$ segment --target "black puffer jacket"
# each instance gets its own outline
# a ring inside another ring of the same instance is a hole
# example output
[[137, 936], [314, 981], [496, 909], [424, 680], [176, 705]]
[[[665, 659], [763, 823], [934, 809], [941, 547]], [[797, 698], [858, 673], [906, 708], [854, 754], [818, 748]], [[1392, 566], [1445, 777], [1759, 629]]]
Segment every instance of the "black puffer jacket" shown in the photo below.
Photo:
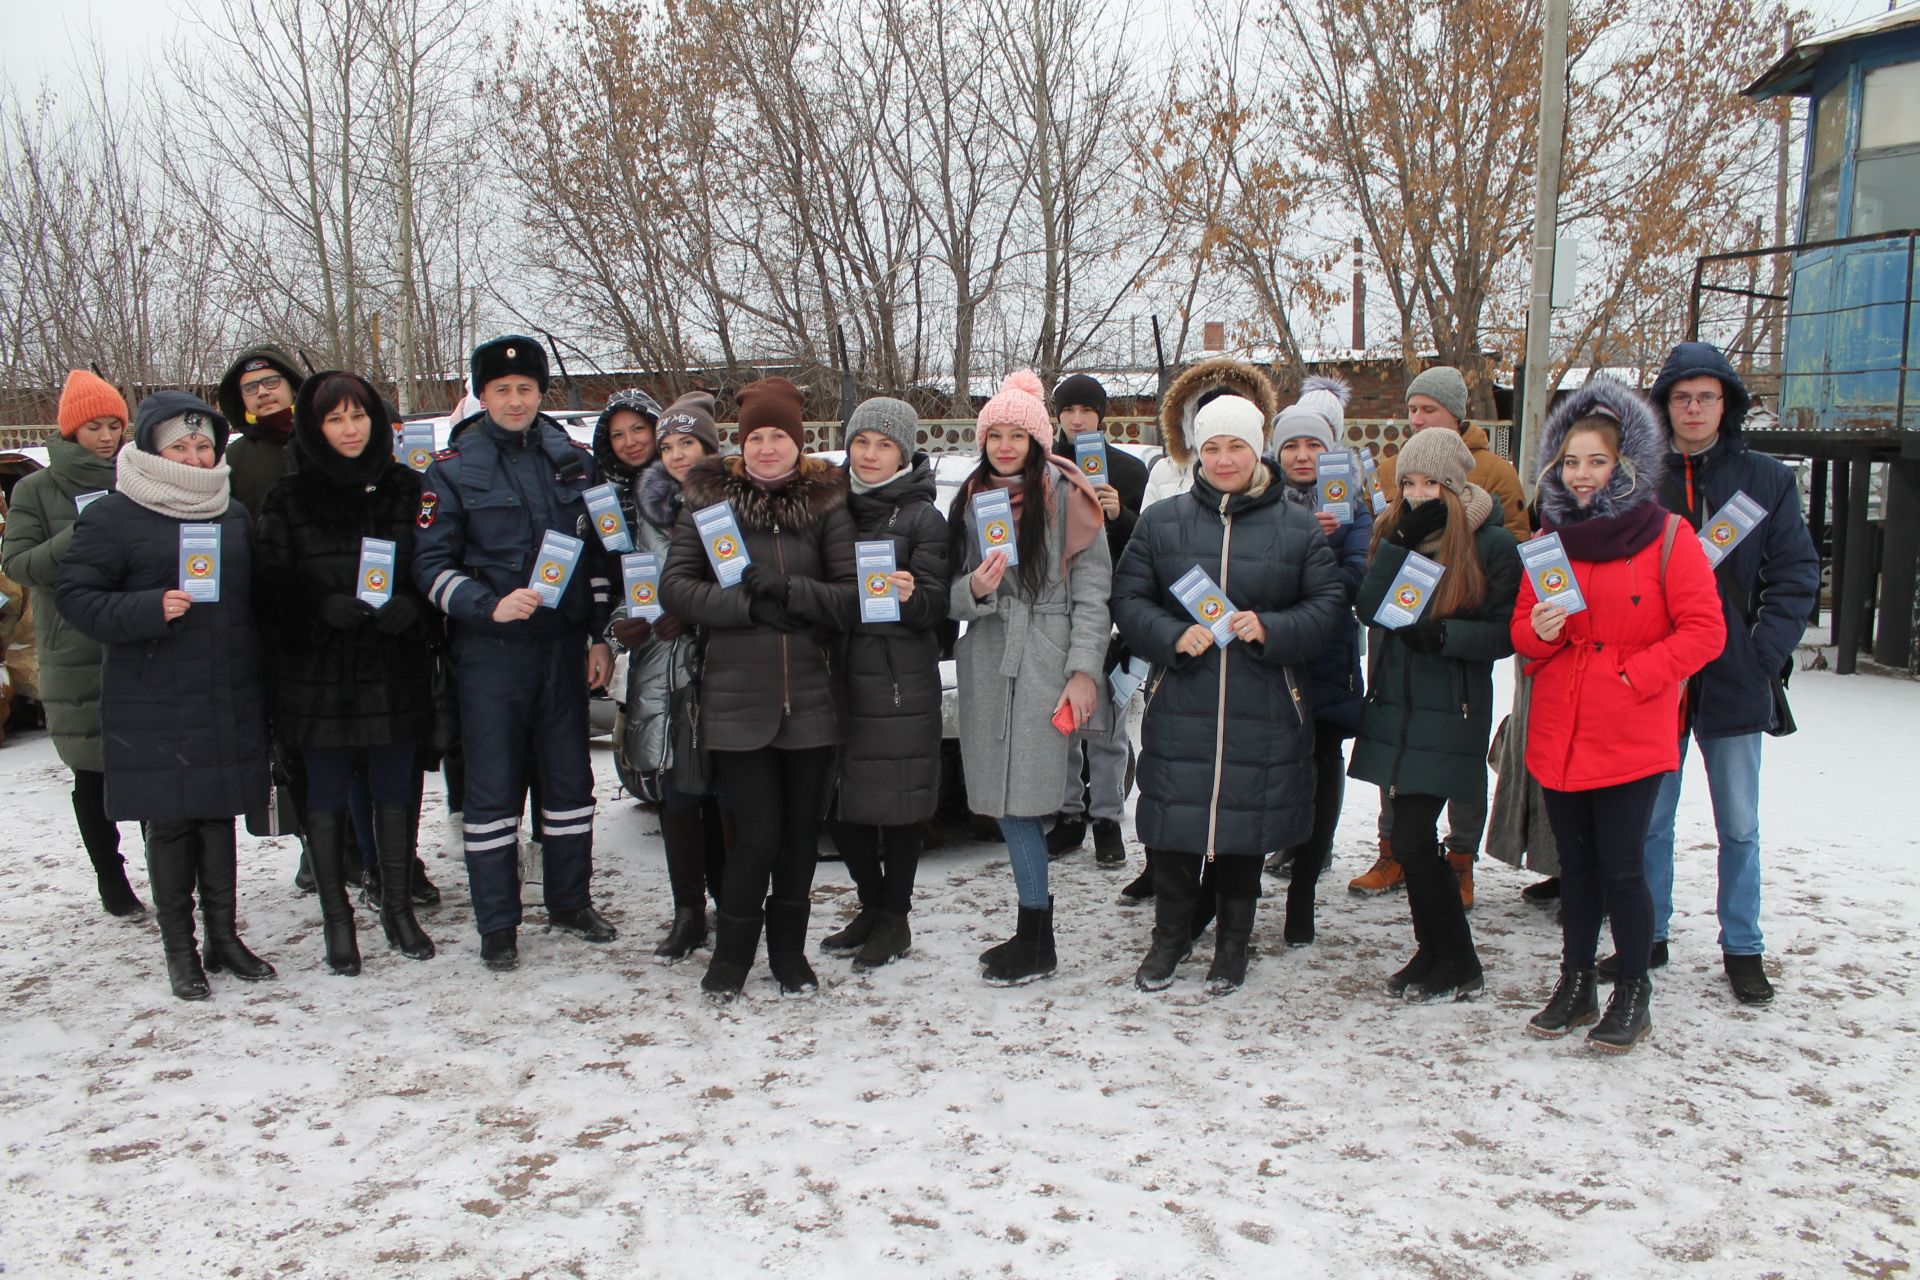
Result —
[[[216, 522], [221, 529], [220, 601], [195, 604], [173, 622], [165, 620], [161, 598], [180, 584], [180, 527], [187, 522], [143, 507], [120, 491], [91, 502], [78, 518], [60, 573], [57, 603], [67, 622], [105, 647], [101, 702], [102, 742], [108, 815], [119, 821], [212, 820], [264, 809], [268, 791], [268, 754], [259, 659], [252, 617], [249, 518], [243, 506], [231, 501]], [[152, 433], [159, 423], [184, 412], [213, 412], [184, 392], [159, 392], [138, 408], [134, 447], [152, 452]], [[224, 453], [225, 429], [221, 421], [215, 435]]]
[[[1112, 609], [1130, 650], [1153, 663], [1138, 772], [1141, 795], [1135, 821], [1140, 840], [1149, 848], [1253, 856], [1299, 843], [1312, 831], [1314, 727], [1304, 667], [1337, 636], [1346, 606], [1346, 589], [1333, 555], [1310, 512], [1285, 500], [1277, 482], [1257, 496], [1222, 495], [1198, 475], [1191, 490], [1145, 510], [1115, 572]], [[1172, 594], [1173, 584], [1196, 565], [1212, 576], [1236, 609], [1258, 612], [1268, 638], [1258, 645], [1238, 640], [1191, 658], [1174, 647], [1195, 620]]]
[[945, 619], [950, 586], [946, 522], [935, 507], [936, 483], [927, 455], [917, 454], [912, 469], [877, 490], [849, 496], [849, 505], [860, 541], [891, 541], [896, 565], [912, 573], [915, 588], [897, 623], [860, 624], [857, 598], [843, 620], [850, 630], [845, 650], [851, 719], [850, 735], [842, 753], [837, 816], [852, 823], [891, 826], [930, 820], [938, 804], [942, 719], [938, 627]]
[[[701, 730], [711, 750], [748, 751], [768, 746], [793, 750], [839, 744], [847, 738], [845, 675], [834, 654], [842, 641], [839, 628], [855, 591], [854, 524], [848, 511], [845, 472], [818, 458], [801, 457], [794, 477], [778, 490], [761, 487], [748, 476], [741, 457], [706, 459], [689, 472], [684, 488], [686, 509], [674, 531], [661, 586], [663, 607], [674, 616], [707, 629], [701, 687]], [[791, 584], [790, 614], [812, 626], [791, 632], [753, 622], [745, 583], [724, 589], [718, 584], [693, 521], [693, 513], [721, 501], [730, 504], [752, 563], [764, 571], [786, 575]]]
[[[421, 489], [419, 476], [391, 456], [391, 425], [376, 396], [368, 447], [357, 459], [344, 458], [326, 442], [312, 409], [312, 393], [325, 375], [317, 375], [304, 383], [296, 399], [294, 437], [299, 467], [269, 489], [256, 525], [255, 594], [264, 636], [272, 646], [269, 709], [276, 740], [303, 747], [337, 748], [427, 742], [432, 732], [428, 624], [438, 618], [412, 580], [412, 549]], [[390, 635], [370, 621], [353, 630], [336, 629], [320, 619], [321, 603], [330, 595], [357, 595], [362, 537], [385, 539], [397, 544], [389, 609], [407, 609], [417, 614], [413, 626]]]

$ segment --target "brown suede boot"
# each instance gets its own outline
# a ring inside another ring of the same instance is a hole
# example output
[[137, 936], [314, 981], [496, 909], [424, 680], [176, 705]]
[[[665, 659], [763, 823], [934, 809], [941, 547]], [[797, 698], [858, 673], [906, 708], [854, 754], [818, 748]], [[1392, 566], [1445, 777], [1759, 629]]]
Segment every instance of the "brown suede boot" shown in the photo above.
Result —
[[1378, 860], [1368, 871], [1350, 881], [1349, 889], [1352, 894], [1375, 895], [1404, 887], [1404, 871], [1392, 851], [1390, 840], [1381, 839]]
[[1472, 910], [1474, 903], [1474, 882], [1473, 877], [1475, 861], [1474, 855], [1448, 852], [1447, 857], [1458, 883], [1463, 909]]

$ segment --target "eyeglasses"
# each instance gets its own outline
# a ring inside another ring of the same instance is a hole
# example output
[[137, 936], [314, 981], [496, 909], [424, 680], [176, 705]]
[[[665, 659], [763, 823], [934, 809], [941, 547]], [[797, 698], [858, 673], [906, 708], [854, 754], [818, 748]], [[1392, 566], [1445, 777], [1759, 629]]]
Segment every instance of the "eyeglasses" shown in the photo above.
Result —
[[1669, 399], [1670, 406], [1684, 409], [1696, 404], [1703, 408], [1709, 408], [1720, 403], [1724, 397], [1719, 393], [1708, 392], [1699, 394], [1677, 393], [1672, 394]]
[[283, 376], [275, 374], [255, 380], [249, 383], [242, 383], [239, 388], [241, 396], [253, 396], [277, 391], [286, 383]]

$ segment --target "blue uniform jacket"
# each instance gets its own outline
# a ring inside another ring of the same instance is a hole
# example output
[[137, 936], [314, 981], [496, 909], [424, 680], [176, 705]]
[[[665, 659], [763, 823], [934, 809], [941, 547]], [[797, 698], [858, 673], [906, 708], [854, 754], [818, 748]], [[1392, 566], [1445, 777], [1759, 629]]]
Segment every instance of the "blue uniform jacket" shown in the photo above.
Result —
[[[449, 448], [437, 455], [424, 474], [413, 565], [418, 588], [459, 627], [514, 638], [575, 628], [603, 634], [611, 606], [609, 559], [591, 525], [582, 494], [601, 482], [591, 451], [573, 441], [556, 422], [542, 414], [523, 433], [507, 432], [482, 415], [459, 424]], [[529, 584], [542, 539], [550, 529], [580, 539], [586, 544], [557, 609], [540, 609], [528, 621], [497, 623], [491, 615], [502, 596]]]
[[1768, 516], [1721, 561], [1715, 571], [1727, 629], [1726, 649], [1689, 682], [1689, 708], [1695, 733], [1703, 739], [1761, 733], [1774, 727], [1773, 682], [1780, 677], [1808, 623], [1819, 581], [1819, 558], [1805, 523], [1794, 473], [1775, 458], [1750, 450], [1741, 430], [1750, 401], [1733, 368], [1716, 349], [1702, 342], [1677, 345], [1648, 394], [1665, 422], [1667, 396], [1675, 382], [1706, 374], [1720, 378], [1728, 400], [1717, 441], [1701, 454], [1670, 454], [1661, 503], [1697, 529], [1736, 494], [1743, 491], [1766, 511]]

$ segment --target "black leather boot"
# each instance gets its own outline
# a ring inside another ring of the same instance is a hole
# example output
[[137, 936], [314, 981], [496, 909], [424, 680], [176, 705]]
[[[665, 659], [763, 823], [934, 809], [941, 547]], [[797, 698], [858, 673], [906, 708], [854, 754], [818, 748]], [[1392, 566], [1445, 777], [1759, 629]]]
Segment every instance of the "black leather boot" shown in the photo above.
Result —
[[1424, 917], [1426, 935], [1435, 958], [1425, 975], [1407, 984], [1403, 994], [1408, 1003], [1473, 1000], [1484, 988], [1484, 979], [1456, 880], [1449, 874], [1435, 876], [1409, 870], [1406, 880], [1409, 900], [1418, 916]]
[[907, 955], [911, 951], [912, 939], [908, 915], [880, 909], [873, 929], [865, 944], [856, 956], [851, 967], [856, 972], [866, 972], [886, 965]]
[[1388, 978], [1385, 989], [1389, 995], [1403, 998], [1411, 986], [1426, 979], [1439, 961], [1440, 953], [1430, 934], [1430, 921], [1423, 910], [1420, 892], [1410, 888], [1408, 894], [1409, 912], [1416, 942], [1416, 952], [1407, 964]]
[[326, 962], [334, 972], [346, 976], [355, 976], [362, 971], [352, 904], [344, 882], [343, 862], [346, 855], [348, 818], [342, 811], [310, 812], [306, 815], [307, 842], [322, 915]]
[[419, 788], [416, 784], [416, 803], [409, 809], [410, 819], [409, 846], [415, 850], [410, 885], [410, 895], [413, 905], [418, 908], [428, 908], [438, 906], [442, 899], [441, 891], [429, 881], [426, 865], [418, 854], [419, 844], [420, 814], [418, 795]]
[[518, 968], [517, 929], [511, 927], [483, 934], [481, 940], [481, 956], [484, 967], [495, 972], [510, 972]]
[[435, 956], [435, 945], [420, 927], [414, 915], [410, 889], [411, 872], [415, 857], [411, 836], [413, 831], [408, 805], [377, 805], [374, 810], [373, 821], [381, 891], [380, 919], [389, 945], [414, 960], [424, 960]]
[[709, 1001], [718, 1004], [731, 1003], [740, 995], [758, 946], [763, 923], [762, 915], [734, 916], [723, 910], [716, 912], [715, 942], [708, 969], [699, 984]]
[[95, 872], [97, 890], [103, 908], [108, 914], [123, 918], [134, 918], [146, 914], [147, 908], [136, 895], [127, 879], [125, 861], [120, 852], [117, 825], [101, 813], [91, 811], [83, 802], [80, 788], [76, 786], [71, 793], [72, 806], [81, 838]]
[[1321, 870], [1320, 859], [1305, 851], [1295, 851], [1289, 862], [1290, 874], [1283, 927], [1283, 938], [1289, 948], [1310, 946], [1316, 939], [1315, 914], [1317, 883]]
[[818, 978], [805, 956], [806, 931], [810, 917], [810, 903], [807, 899], [789, 900], [768, 898], [765, 904], [765, 927], [769, 967], [783, 995], [810, 994], [818, 989]]
[[877, 907], [863, 904], [854, 918], [842, 929], [823, 938], [821, 945], [823, 951], [830, 955], [841, 956], [853, 955], [862, 949], [872, 935], [881, 913]]
[[1191, 921], [1199, 886], [1171, 859], [1163, 858], [1152, 864], [1155, 871], [1154, 893], [1155, 921], [1150, 949], [1136, 971], [1135, 986], [1142, 991], [1162, 991], [1172, 984], [1179, 964], [1192, 952]]
[[206, 935], [203, 946], [205, 969], [209, 974], [225, 970], [250, 983], [276, 977], [274, 967], [250, 951], [237, 935], [237, 854], [232, 819], [194, 823], [193, 832], [198, 844], [199, 887]]
[[1149, 848], [1144, 850], [1145, 865], [1141, 873], [1120, 891], [1119, 902], [1121, 906], [1137, 906], [1151, 900], [1155, 891], [1154, 867], [1157, 855], [1153, 849]]
[[1617, 980], [1605, 1014], [1586, 1039], [1589, 1046], [1599, 1051], [1617, 1054], [1626, 1054], [1651, 1032], [1650, 1007], [1651, 980], [1644, 978]]
[[1256, 911], [1256, 899], [1221, 898], [1218, 903], [1215, 951], [1208, 975], [1207, 992], [1213, 995], [1223, 995], [1238, 990], [1245, 982], [1250, 956], [1250, 943]]
[[676, 907], [668, 935], [656, 948], [653, 954], [656, 961], [665, 964], [672, 964], [684, 959], [707, 942], [708, 934], [708, 923], [703, 901], [695, 905]]
[[1528, 1021], [1528, 1031], [1539, 1038], [1558, 1039], [1575, 1028], [1595, 1022], [1599, 1016], [1596, 991], [1596, 975], [1594, 969], [1571, 970], [1562, 964], [1558, 981], [1546, 1007]]
[[148, 826], [146, 858], [155, 916], [162, 938], [171, 993], [180, 1000], [197, 1001], [209, 999], [210, 990], [194, 940], [194, 891], [198, 875], [197, 848], [189, 823], [153, 823]]
[[1047, 909], [1019, 908], [1016, 935], [1011, 949], [987, 966], [984, 979], [993, 986], [1020, 985], [1053, 975], [1057, 967], [1057, 958], [1053, 929], [1052, 898]]

